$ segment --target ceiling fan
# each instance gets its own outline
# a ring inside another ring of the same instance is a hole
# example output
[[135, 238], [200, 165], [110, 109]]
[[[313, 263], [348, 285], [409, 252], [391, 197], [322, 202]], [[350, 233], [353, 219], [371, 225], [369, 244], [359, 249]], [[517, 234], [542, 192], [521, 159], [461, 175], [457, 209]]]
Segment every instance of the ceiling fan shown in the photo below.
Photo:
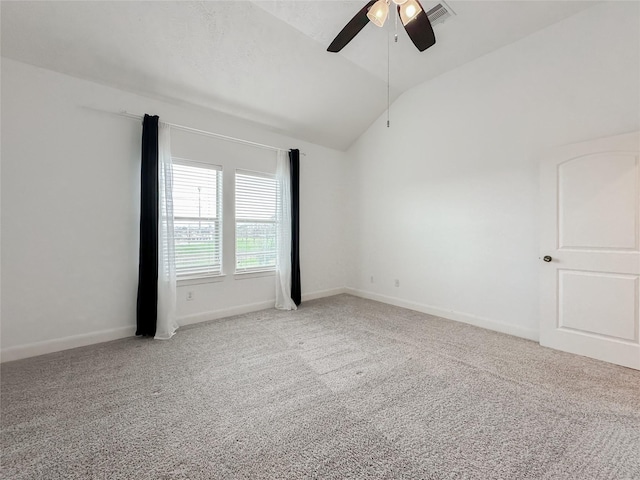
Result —
[[422, 52], [436, 43], [435, 37], [431, 23], [427, 15], [418, 0], [371, 0], [354, 16], [340, 32], [329, 46], [326, 51], [337, 53], [343, 48], [371, 21], [374, 25], [382, 27], [388, 15], [391, 1], [397, 8], [398, 14], [407, 33], [418, 50]]

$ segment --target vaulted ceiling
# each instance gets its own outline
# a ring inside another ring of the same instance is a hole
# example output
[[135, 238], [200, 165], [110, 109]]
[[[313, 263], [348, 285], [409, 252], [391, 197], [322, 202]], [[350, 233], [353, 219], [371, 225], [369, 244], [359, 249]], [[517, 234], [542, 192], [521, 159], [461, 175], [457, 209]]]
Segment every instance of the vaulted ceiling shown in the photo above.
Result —
[[[346, 149], [387, 107], [388, 43], [396, 27], [392, 19], [382, 29], [369, 24], [339, 55], [326, 52], [329, 42], [367, 1], [301, 0], [255, 1], [3, 1], [1, 15], [2, 55], [16, 60], [135, 92], [197, 105], [263, 124], [269, 128], [300, 139], [342, 150]], [[594, 5], [592, 1], [471, 1], [449, 0], [448, 4], [457, 15], [434, 27], [437, 44], [423, 53], [417, 51], [399, 24], [399, 42], [391, 42], [389, 53], [391, 100], [410, 88]], [[438, 0], [421, 0], [426, 11], [437, 4]]]

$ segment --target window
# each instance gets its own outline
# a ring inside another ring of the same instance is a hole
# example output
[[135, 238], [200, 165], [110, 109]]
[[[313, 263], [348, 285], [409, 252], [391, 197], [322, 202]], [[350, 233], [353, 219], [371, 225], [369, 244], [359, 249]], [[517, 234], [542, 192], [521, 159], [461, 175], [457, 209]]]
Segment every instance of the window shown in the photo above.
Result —
[[173, 195], [176, 271], [177, 277], [187, 277], [219, 275], [222, 271], [222, 211], [221, 182], [222, 176], [221, 167], [177, 159], [173, 159]]
[[273, 175], [241, 171], [237, 171], [235, 179], [236, 211], [236, 272], [240, 273], [270, 270], [275, 269], [276, 259], [276, 182]]

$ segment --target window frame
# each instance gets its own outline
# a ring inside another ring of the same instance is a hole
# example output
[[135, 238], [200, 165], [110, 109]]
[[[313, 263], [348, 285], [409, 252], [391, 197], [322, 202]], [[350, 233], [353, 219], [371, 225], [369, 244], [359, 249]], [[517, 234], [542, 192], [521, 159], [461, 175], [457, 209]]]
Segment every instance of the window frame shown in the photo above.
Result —
[[[216, 220], [219, 244], [219, 271], [211, 273], [196, 273], [192, 272], [182, 273], [178, 272], [176, 260], [176, 279], [179, 284], [184, 285], [189, 285], [213, 281], [220, 281], [225, 277], [224, 270], [224, 196], [223, 188], [224, 182], [224, 171], [223, 166], [207, 162], [193, 160], [180, 157], [172, 156], [172, 166], [179, 165], [216, 171]], [[207, 221], [212, 221], [207, 217], [181, 217], [176, 215], [174, 209], [174, 238], [175, 236], [175, 224], [177, 220], [182, 219], [189, 220], [207, 218]], [[175, 174], [172, 180], [173, 187], [175, 190]]]
[[[234, 279], [255, 278], [274, 275], [276, 271], [276, 265], [251, 268], [238, 269], [238, 252], [237, 247], [238, 243], [237, 228], [238, 224], [237, 209], [237, 201], [238, 197], [237, 186], [237, 174], [257, 177], [266, 178], [274, 181], [275, 187], [275, 210], [277, 213], [278, 190], [278, 186], [275, 173], [272, 173], [241, 168], [236, 168], [234, 172], [234, 177], [233, 181], [234, 187], [234, 226], [233, 230], [234, 236], [234, 246], [233, 250], [234, 258]], [[272, 224], [276, 227], [276, 232], [274, 236], [275, 244], [275, 252], [277, 257], [278, 242], [277, 227], [277, 217], [272, 221], [256, 220], [252, 223], [267, 223]], [[249, 222], [252, 220], [243, 220]]]

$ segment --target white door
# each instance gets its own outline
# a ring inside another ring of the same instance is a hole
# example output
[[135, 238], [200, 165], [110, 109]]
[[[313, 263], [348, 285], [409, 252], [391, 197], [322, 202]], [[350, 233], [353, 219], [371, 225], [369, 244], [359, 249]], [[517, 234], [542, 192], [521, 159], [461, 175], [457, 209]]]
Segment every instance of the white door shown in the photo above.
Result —
[[640, 132], [557, 148], [541, 162], [541, 204], [540, 297], [541, 301], [540, 340], [541, 345], [633, 368], [640, 369], [640, 325], [639, 310], [640, 288]]

